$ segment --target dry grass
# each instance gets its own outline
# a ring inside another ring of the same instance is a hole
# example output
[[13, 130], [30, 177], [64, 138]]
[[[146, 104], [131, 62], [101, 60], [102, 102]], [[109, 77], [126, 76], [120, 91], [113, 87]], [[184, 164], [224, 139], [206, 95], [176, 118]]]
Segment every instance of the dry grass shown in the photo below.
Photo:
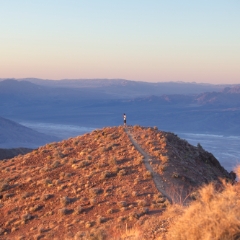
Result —
[[234, 186], [225, 183], [225, 187], [223, 191], [217, 191], [213, 184], [203, 187], [199, 192], [200, 196], [198, 200], [192, 203], [189, 207], [185, 207], [183, 214], [176, 218], [170, 227], [167, 239], [175, 240], [193, 240], [197, 239], [202, 240], [210, 240], [214, 239], [219, 240], [233, 240], [240, 239], [240, 216], [239, 218], [240, 208], [239, 187], [235, 185]]

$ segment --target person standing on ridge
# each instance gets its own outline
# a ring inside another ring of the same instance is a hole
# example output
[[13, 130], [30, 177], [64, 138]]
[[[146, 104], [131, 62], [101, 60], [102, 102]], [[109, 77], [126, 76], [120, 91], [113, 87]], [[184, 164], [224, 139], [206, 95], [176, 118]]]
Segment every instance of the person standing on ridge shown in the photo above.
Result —
[[124, 126], [126, 126], [126, 114], [125, 113], [123, 114]]

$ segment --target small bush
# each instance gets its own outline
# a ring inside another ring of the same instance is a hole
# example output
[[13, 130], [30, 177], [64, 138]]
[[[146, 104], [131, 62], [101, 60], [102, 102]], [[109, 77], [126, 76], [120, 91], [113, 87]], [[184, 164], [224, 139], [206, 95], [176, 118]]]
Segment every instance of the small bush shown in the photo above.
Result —
[[144, 207], [148, 205], [147, 201], [145, 200], [138, 200], [137, 202], [138, 206]]
[[52, 194], [44, 194], [42, 197], [43, 202], [44, 201], [48, 200], [53, 197], [55, 196]]
[[135, 190], [134, 192], [133, 190], [132, 195], [134, 197], [138, 196], [138, 194]]
[[104, 191], [102, 189], [98, 188], [93, 188], [91, 189], [90, 189], [89, 193], [91, 194], [89, 195], [95, 196], [102, 193]]
[[169, 160], [168, 156], [160, 155], [160, 161], [161, 159], [162, 163], [165, 163], [169, 161]]
[[107, 213], [110, 214], [114, 213], [114, 210], [113, 209], [109, 209], [108, 208]]
[[69, 204], [70, 202], [71, 204], [71, 199], [66, 196], [62, 197], [60, 200], [62, 205], [65, 206]]
[[63, 215], [67, 215], [70, 211], [70, 210], [66, 208], [61, 208], [63, 209], [59, 209], [59, 214], [63, 216]]
[[11, 187], [10, 186], [8, 183], [4, 182], [2, 183], [0, 183], [0, 192], [2, 192], [7, 190]]
[[27, 192], [23, 194], [22, 197], [24, 199], [26, 199], [32, 196], [33, 194], [34, 193]]
[[91, 164], [88, 160], [84, 160], [79, 163], [79, 167], [83, 168], [84, 167], [89, 166]]
[[35, 205], [32, 207], [30, 207], [30, 212], [35, 212], [40, 210], [44, 207], [41, 205]]
[[95, 198], [92, 198], [89, 200], [91, 205], [93, 206], [96, 205], [97, 202]]
[[99, 224], [103, 223], [107, 221], [107, 218], [100, 216], [98, 216], [97, 221], [98, 225]]
[[108, 162], [109, 162], [109, 165], [116, 165], [117, 163], [117, 161], [115, 157], [111, 157], [113, 158], [110, 158]]
[[102, 179], [106, 179], [111, 177], [112, 175], [112, 173], [107, 171], [103, 172], [102, 171], [101, 178]]
[[147, 179], [154, 177], [153, 176], [152, 172], [148, 171], [147, 170], [144, 174], [144, 178]]
[[32, 219], [33, 217], [31, 214], [27, 213], [23, 215], [22, 218], [23, 221], [28, 221]]
[[57, 159], [56, 162], [55, 160], [51, 166], [52, 168], [56, 168], [60, 166], [61, 164]]
[[127, 173], [125, 169], [121, 169], [118, 173], [118, 176], [122, 176], [127, 175]]
[[119, 201], [121, 202], [118, 202], [118, 205], [121, 207], [126, 207], [127, 206], [127, 202], [123, 201]]
[[75, 209], [74, 213], [78, 215], [82, 213], [83, 213], [84, 209], [80, 206], [79, 206]]

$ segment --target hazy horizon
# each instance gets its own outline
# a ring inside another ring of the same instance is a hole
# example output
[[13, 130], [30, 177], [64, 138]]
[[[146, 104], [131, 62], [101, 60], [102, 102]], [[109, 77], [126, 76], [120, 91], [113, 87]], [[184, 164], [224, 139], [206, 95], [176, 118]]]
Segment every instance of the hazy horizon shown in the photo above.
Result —
[[25, 0], [21, 1], [12, 0], [1, 3], [0, 14], [1, 18], [0, 25], [1, 32], [0, 49], [0, 78], [25, 78], [29, 76], [44, 79], [129, 79], [134, 81], [157, 82], [178, 82], [176, 81], [218, 84], [235, 84], [240, 83], [240, 34], [239, 27], [240, 17], [239, 13], [240, 1], [226, 1], [220, 0], [193, 2], [189, 0], [177, 1], [138, 1], [134, 0], [125, 2], [121, 1], [74, 1], [54, 0], [49, 2], [45, 0], [30, 2]]
[[227, 82], [219, 83], [203, 82], [185, 81], [175, 80], [177, 81], [155, 81], [137, 80], [130, 79], [114, 78], [74, 78], [76, 79], [70, 78], [61, 78], [57, 79], [43, 78], [31, 77], [27, 77], [17, 78], [11, 77], [1, 78], [0, 76], [0, 81], [5, 80], [18, 80], [37, 79], [45, 81], [44, 80], [49, 81], [47, 80], [54, 81], [58, 81], [71, 80], [76, 81], [87, 80], [91, 81], [92, 80], [117, 80], [130, 81], [137, 82], [156, 83], [176, 83], [197, 84], [201, 84], [220, 85], [239, 85], [240, 83], [231, 83]]

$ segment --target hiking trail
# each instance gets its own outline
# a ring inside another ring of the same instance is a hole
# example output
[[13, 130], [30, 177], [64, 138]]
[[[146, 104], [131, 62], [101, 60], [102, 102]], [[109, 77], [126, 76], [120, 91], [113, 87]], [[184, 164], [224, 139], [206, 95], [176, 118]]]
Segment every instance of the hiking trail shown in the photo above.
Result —
[[137, 142], [132, 135], [128, 130], [128, 126], [126, 129], [125, 127], [125, 131], [129, 138], [132, 143], [136, 149], [136, 150], [140, 152], [140, 154], [144, 157], [143, 161], [147, 170], [150, 172], [151, 172], [153, 179], [155, 185], [158, 191], [169, 200], [170, 203], [172, 203], [172, 201], [171, 197], [167, 194], [163, 188], [164, 184], [164, 182], [160, 175], [154, 172], [154, 171], [150, 164], [151, 157], [145, 152]]

